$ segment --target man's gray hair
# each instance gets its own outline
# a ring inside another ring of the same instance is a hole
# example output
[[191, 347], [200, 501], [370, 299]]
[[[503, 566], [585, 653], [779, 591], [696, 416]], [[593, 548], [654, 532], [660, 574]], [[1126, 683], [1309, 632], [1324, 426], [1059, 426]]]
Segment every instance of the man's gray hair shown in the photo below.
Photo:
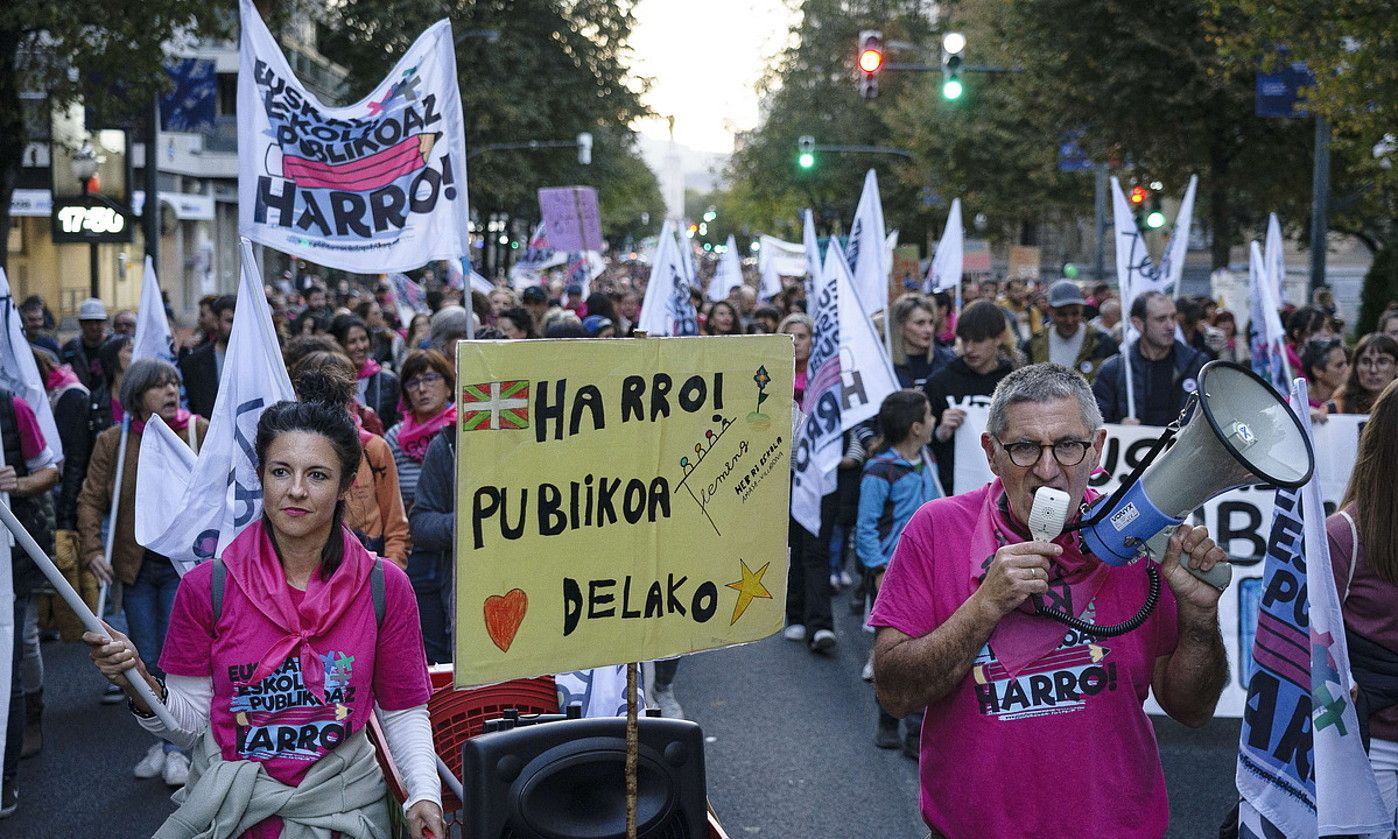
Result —
[[1007, 412], [1010, 405], [1025, 403], [1044, 403], [1074, 398], [1078, 403], [1082, 420], [1090, 434], [1103, 426], [1102, 413], [1087, 381], [1075, 371], [1060, 364], [1042, 363], [1024, 367], [1014, 371], [999, 382], [992, 397], [987, 423], [986, 431], [997, 438], [1005, 433], [1008, 423]]
[[126, 413], [134, 417], [140, 414], [145, 393], [150, 389], [172, 383], [178, 385], [181, 380], [177, 369], [170, 363], [161, 359], [146, 358], [133, 362], [129, 369], [123, 374], [119, 396], [121, 406]]
[[444, 307], [431, 316], [430, 323], [430, 341], [433, 347], [451, 359], [455, 359], [455, 343], [468, 337], [468, 319], [473, 316], [463, 307], [454, 305]]

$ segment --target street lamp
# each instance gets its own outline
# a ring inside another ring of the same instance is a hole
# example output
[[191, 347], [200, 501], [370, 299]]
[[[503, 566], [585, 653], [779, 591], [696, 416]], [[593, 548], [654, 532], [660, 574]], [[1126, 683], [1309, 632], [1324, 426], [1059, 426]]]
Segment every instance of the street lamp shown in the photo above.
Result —
[[[85, 198], [93, 193], [94, 181], [101, 165], [97, 153], [85, 138], [82, 145], [73, 155], [70, 161], [70, 170], [75, 180], [81, 181], [83, 194]], [[90, 269], [90, 297], [100, 298], [99, 263], [98, 247], [95, 241], [89, 243]]]

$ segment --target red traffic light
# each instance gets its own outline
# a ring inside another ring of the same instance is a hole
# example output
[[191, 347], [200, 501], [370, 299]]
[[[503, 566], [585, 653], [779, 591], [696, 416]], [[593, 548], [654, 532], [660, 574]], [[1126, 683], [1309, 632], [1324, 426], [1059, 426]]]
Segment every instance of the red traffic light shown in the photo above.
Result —
[[858, 62], [860, 70], [865, 73], [872, 74], [876, 73], [880, 70], [884, 60], [883, 54], [881, 50], [871, 46], [866, 46], [861, 52], [859, 56]]
[[1132, 187], [1129, 196], [1129, 202], [1134, 206], [1142, 206], [1149, 196], [1149, 191], [1143, 186], [1137, 185]]

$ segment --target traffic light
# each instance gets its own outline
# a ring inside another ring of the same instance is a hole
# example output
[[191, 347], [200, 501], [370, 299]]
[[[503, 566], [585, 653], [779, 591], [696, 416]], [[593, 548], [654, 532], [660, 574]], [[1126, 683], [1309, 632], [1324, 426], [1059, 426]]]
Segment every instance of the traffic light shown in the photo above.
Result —
[[1138, 210], [1144, 206], [1149, 196], [1149, 190], [1144, 186], [1140, 185], [1136, 185], [1132, 187], [1128, 196], [1128, 200], [1133, 209]]
[[878, 77], [884, 65], [884, 48], [881, 30], [864, 30], [859, 33], [857, 48], [857, 88], [863, 99], [875, 99], [878, 94]]
[[806, 170], [812, 169], [815, 164], [815, 140], [813, 136], [807, 135], [803, 135], [798, 138], [798, 164], [801, 169]]
[[1162, 228], [1166, 224], [1166, 219], [1165, 215], [1161, 209], [1160, 197], [1156, 196], [1152, 198], [1150, 205], [1150, 211], [1146, 216], [1145, 222], [1148, 229], [1155, 230]]
[[964, 91], [964, 87], [960, 77], [963, 56], [966, 46], [966, 37], [960, 32], [948, 32], [943, 36], [941, 63], [943, 79], [941, 91], [944, 99], [951, 101], [959, 99]]

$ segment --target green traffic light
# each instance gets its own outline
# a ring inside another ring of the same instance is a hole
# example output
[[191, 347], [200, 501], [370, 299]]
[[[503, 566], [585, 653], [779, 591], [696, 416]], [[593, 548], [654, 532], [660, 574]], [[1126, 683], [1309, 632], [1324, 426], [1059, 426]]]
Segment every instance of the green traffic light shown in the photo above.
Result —
[[1147, 215], [1146, 222], [1147, 227], [1151, 229], [1158, 229], [1164, 226], [1166, 222], [1166, 218], [1163, 212], [1158, 210], [1154, 210]]
[[801, 169], [811, 169], [815, 164], [815, 158], [813, 153], [808, 152], [804, 152], [799, 155], [798, 162]]
[[953, 78], [945, 81], [942, 87], [942, 94], [945, 100], [953, 101], [960, 98], [964, 90], [963, 85], [958, 79]]

